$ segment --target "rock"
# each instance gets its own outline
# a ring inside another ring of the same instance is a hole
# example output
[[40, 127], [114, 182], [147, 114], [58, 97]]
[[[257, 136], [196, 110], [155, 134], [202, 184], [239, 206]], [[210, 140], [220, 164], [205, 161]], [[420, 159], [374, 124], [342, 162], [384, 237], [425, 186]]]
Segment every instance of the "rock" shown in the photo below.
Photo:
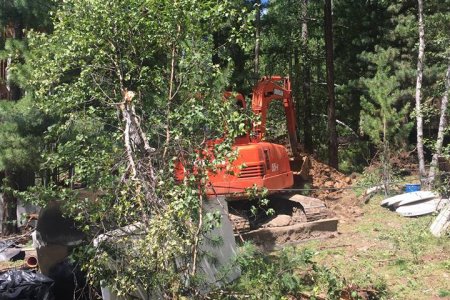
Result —
[[292, 218], [290, 217], [292, 216], [286, 215], [281, 214], [277, 216], [269, 222], [262, 227], [277, 227], [288, 226], [290, 223]]
[[324, 185], [326, 186], [324, 187], [333, 187], [334, 186], [334, 182], [332, 181], [326, 181]]

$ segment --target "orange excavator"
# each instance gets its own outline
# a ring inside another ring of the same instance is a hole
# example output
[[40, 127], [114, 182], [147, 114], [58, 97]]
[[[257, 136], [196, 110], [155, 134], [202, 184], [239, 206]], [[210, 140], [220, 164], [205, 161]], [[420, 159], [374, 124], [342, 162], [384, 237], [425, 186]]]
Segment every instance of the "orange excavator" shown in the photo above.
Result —
[[[236, 159], [230, 162], [231, 166], [209, 174], [209, 181], [208, 196], [224, 196], [228, 203], [230, 217], [234, 224], [236, 232], [247, 232], [266, 227], [291, 226], [315, 221], [316, 228], [322, 228], [330, 233], [337, 230], [337, 222], [333, 213], [318, 199], [292, 193], [294, 182], [300, 182], [294, 177], [308, 175], [308, 160], [300, 156], [297, 135], [297, 125], [289, 78], [276, 76], [262, 78], [253, 89], [251, 106], [253, 112], [259, 117], [259, 121], [253, 124], [251, 131], [243, 136], [237, 137], [233, 145], [238, 154]], [[290, 147], [290, 151], [283, 145], [265, 141], [266, 129], [266, 123], [269, 105], [273, 101], [282, 101], [285, 114]], [[268, 190], [269, 205], [257, 213], [251, 208], [259, 205], [248, 201], [247, 189]], [[245, 108], [244, 96], [237, 94], [236, 99], [238, 105]], [[265, 211], [269, 208], [276, 213], [269, 215]]]
[[[217, 195], [229, 195], [234, 194], [235, 198], [249, 188], [276, 190], [285, 189], [293, 186], [293, 173], [290, 167], [290, 161], [287, 148], [282, 145], [265, 142], [266, 122], [269, 105], [271, 101], [282, 99], [287, 119], [287, 125], [291, 148], [294, 156], [298, 156], [295, 114], [291, 95], [289, 79], [278, 77], [265, 77], [253, 88], [252, 110], [259, 118], [259, 122], [253, 125], [252, 131], [235, 139], [234, 146], [238, 151], [238, 156], [236, 160], [232, 162], [231, 173], [229, 169], [214, 174], [210, 174], [209, 178], [211, 185], [211, 193]], [[237, 105], [245, 108], [245, 103], [242, 95], [236, 96]], [[283, 85], [278, 85], [276, 81], [281, 81]]]

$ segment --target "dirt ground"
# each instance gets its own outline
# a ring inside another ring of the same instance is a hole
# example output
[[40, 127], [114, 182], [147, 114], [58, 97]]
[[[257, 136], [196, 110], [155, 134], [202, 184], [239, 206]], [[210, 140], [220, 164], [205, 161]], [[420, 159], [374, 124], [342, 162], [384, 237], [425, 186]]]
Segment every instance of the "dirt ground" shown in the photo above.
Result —
[[[339, 220], [338, 233], [333, 238], [304, 242], [295, 247], [308, 248], [316, 251], [315, 260], [319, 263], [327, 266], [343, 277], [348, 284], [360, 286], [371, 286], [387, 290], [388, 295], [385, 299], [450, 299], [450, 235], [435, 239], [429, 231], [429, 226], [436, 216], [428, 216], [417, 218], [405, 218], [379, 205], [384, 196], [380, 194], [373, 197], [369, 200], [364, 195], [364, 189], [354, 189], [358, 184], [358, 176], [347, 176], [330, 167], [311, 158], [312, 191], [311, 196], [321, 199], [336, 215]], [[397, 163], [399, 168], [411, 163], [407, 157]]]
[[440, 238], [433, 237], [428, 230], [434, 216], [429, 216], [418, 218], [405, 218], [398, 215], [394, 212], [380, 206], [381, 195], [375, 197], [367, 204], [352, 191], [349, 190], [342, 194], [342, 198], [334, 202], [327, 201], [335, 210], [340, 219], [338, 229], [339, 233], [334, 238], [317, 241], [310, 241], [297, 246], [301, 248], [309, 248], [316, 251], [316, 261], [329, 267], [344, 277], [349, 284], [364, 286], [386, 287], [388, 292], [387, 299], [450, 299], [450, 238], [447, 236]]
[[357, 197], [352, 188], [355, 183], [356, 176], [348, 176], [325, 164], [318, 161], [310, 156], [311, 168], [309, 173], [312, 179], [312, 191], [311, 196], [319, 199], [325, 202], [327, 206], [337, 215], [341, 223], [345, 223], [362, 215], [361, 202], [362, 200]]

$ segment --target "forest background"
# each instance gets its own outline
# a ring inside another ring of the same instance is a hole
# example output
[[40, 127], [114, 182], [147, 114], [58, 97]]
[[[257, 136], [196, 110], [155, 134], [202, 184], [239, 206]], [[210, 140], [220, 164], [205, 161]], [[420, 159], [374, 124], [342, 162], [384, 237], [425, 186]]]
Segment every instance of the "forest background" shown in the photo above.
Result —
[[[99, 0], [83, 1], [15, 0], [1, 2], [0, 22], [4, 32], [0, 41], [0, 56], [7, 65], [2, 81], [8, 92], [0, 103], [0, 164], [3, 198], [3, 234], [17, 232], [15, 213], [18, 194], [42, 204], [51, 199], [64, 199], [65, 207], [90, 236], [140, 220], [151, 223], [159, 232], [148, 231], [148, 236], [159, 237], [145, 242], [154, 246], [147, 256], [152, 257], [163, 247], [167, 252], [143, 269], [141, 261], [135, 263], [140, 277], [157, 269], [172, 270], [150, 283], [155, 286], [164, 285], [164, 290], [175, 291], [185, 279], [170, 266], [170, 257], [190, 254], [194, 261], [185, 273], [196, 275], [195, 252], [204, 223], [214, 222], [214, 215], [204, 221], [201, 209], [203, 191], [200, 187], [212, 165], [206, 165], [181, 186], [173, 180], [174, 162], [181, 157], [186, 167], [193, 166], [206, 140], [218, 137], [225, 127], [229, 134], [221, 148], [215, 150], [217, 159], [230, 157], [233, 138], [246, 131], [251, 115], [233, 113], [233, 108], [222, 101], [223, 90], [232, 90], [248, 96], [260, 76], [277, 74], [291, 77], [303, 149], [345, 173], [360, 172], [373, 161], [381, 161], [384, 167], [379, 180], [388, 180], [391, 159], [401, 152], [415, 152], [423, 136], [424, 153], [423, 166], [433, 161], [440, 127], [444, 146], [439, 154], [448, 154], [446, 119], [450, 71], [450, 1], [348, 1], [274, 0], [180, 1], [118, 0], [107, 4]], [[286, 132], [281, 108], [274, 104], [269, 117], [268, 135], [280, 141]], [[100, 192], [95, 203], [79, 201], [72, 191], [78, 185]], [[101, 263], [107, 263], [92, 253], [86, 260], [91, 266], [91, 278], [96, 279], [115, 275], [102, 273]], [[129, 275], [116, 282], [118, 289], [133, 289]], [[423, 179], [429, 178], [424, 170], [420, 170]]]

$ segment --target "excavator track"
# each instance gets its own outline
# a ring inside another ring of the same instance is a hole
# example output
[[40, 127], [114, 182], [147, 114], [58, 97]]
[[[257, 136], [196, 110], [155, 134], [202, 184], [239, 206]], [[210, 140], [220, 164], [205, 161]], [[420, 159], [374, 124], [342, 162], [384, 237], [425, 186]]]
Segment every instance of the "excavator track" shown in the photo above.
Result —
[[298, 194], [291, 195], [287, 194], [280, 194], [278, 197], [285, 200], [295, 202], [301, 205], [306, 217], [307, 222], [317, 221], [318, 220], [330, 218], [335, 216], [335, 214], [325, 206], [324, 202], [316, 198], [309, 197]]
[[249, 218], [248, 218], [246, 213], [236, 212], [237, 211], [233, 212], [229, 212], [229, 218], [233, 227], [234, 232], [237, 233], [242, 233], [247, 232], [251, 230]]
[[[279, 193], [269, 197], [270, 203], [268, 207], [260, 208], [256, 214], [252, 213], [251, 207], [258, 204], [246, 201], [242, 202], [229, 202], [229, 213], [234, 229], [236, 235], [242, 240], [250, 239], [256, 244], [267, 250], [272, 250], [278, 246], [290, 243], [296, 243], [311, 239], [316, 239], [329, 237], [334, 235], [337, 231], [338, 220], [333, 212], [327, 208], [323, 202], [319, 199], [296, 194], [289, 194]], [[267, 214], [268, 209], [274, 210], [274, 214]]]

